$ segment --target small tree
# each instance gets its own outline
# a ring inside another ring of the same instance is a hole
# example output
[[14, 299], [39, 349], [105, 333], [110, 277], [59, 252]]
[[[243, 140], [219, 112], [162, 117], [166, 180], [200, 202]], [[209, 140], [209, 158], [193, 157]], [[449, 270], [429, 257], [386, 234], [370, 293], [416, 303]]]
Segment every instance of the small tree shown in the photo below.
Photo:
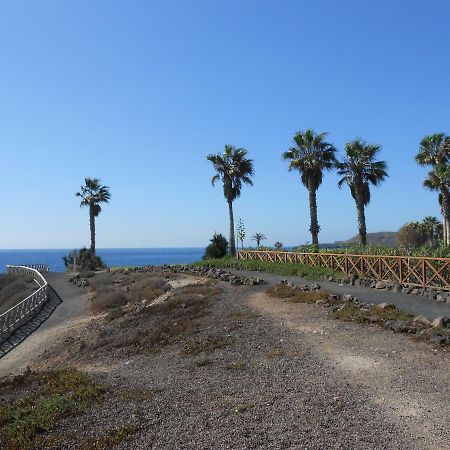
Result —
[[256, 232], [252, 237], [251, 239], [255, 241], [257, 246], [257, 248], [259, 248], [262, 240], [266, 240], [267, 239], [265, 235], [262, 233]]
[[279, 241], [278, 241], [276, 242], [275, 242], [274, 246], [277, 251], [278, 249], [278, 251], [282, 249], [283, 245], [284, 244]]
[[203, 259], [217, 259], [222, 258], [227, 255], [228, 249], [228, 242], [226, 238], [221, 234], [215, 233], [210, 241], [210, 244], [206, 247]]
[[243, 242], [246, 236], [246, 233], [244, 224], [241, 218], [239, 218], [238, 223], [237, 230], [237, 234], [238, 240], [241, 244], [241, 249], [243, 249]]
[[407, 223], [401, 227], [397, 234], [397, 239], [400, 245], [406, 248], [410, 255], [414, 248], [418, 248], [426, 243], [428, 237], [426, 229], [423, 225], [417, 222], [411, 222]]

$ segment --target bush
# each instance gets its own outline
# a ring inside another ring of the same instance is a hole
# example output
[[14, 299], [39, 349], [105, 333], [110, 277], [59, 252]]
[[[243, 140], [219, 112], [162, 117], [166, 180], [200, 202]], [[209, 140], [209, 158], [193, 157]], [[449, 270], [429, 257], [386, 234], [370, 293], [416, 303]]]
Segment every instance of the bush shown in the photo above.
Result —
[[411, 253], [413, 249], [423, 246], [426, 242], [428, 238], [428, 235], [423, 225], [419, 223], [415, 222], [411, 222], [402, 226], [398, 232], [397, 239], [401, 246], [405, 247], [408, 251], [408, 253]]
[[107, 267], [101, 258], [94, 253], [92, 253], [90, 249], [84, 248], [79, 250], [75, 250], [71, 251], [67, 257], [63, 257], [64, 262], [66, 269], [74, 269], [74, 263], [76, 262], [77, 269], [90, 271], [99, 269], [103, 269]]
[[90, 306], [90, 311], [95, 313], [113, 309], [123, 306], [128, 302], [128, 298], [124, 292], [112, 289], [108, 289], [98, 293], [92, 298], [92, 302]]
[[203, 259], [218, 259], [222, 258], [226, 256], [228, 251], [228, 242], [226, 238], [221, 234], [215, 233], [210, 241], [210, 244], [206, 247], [205, 252]]

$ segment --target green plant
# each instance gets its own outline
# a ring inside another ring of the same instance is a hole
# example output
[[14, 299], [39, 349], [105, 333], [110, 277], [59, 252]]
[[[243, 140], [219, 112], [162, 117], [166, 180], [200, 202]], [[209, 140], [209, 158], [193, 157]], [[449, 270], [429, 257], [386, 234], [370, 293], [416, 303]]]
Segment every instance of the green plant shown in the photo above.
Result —
[[94, 256], [96, 252], [95, 235], [95, 218], [98, 217], [102, 210], [101, 203], [108, 203], [111, 197], [110, 191], [108, 186], [102, 186], [99, 179], [95, 178], [85, 178], [85, 183], [75, 195], [81, 198], [80, 207], [89, 207], [90, 233], [90, 240], [91, 238], [90, 251]]
[[443, 217], [443, 238], [445, 246], [450, 244], [450, 147], [450, 136], [447, 136], [443, 133], [438, 133], [427, 136], [421, 141], [419, 151], [415, 157], [417, 164], [431, 166], [432, 168], [424, 182], [424, 186], [431, 190], [435, 190], [439, 192], [439, 202]]
[[80, 270], [85, 270], [94, 271], [94, 270], [106, 268], [106, 266], [101, 257], [98, 256], [89, 249], [85, 248], [81, 248], [80, 250], [74, 250], [70, 252], [68, 256], [63, 257], [63, 259], [66, 269], [74, 269], [75, 267]]
[[322, 182], [324, 170], [331, 170], [334, 166], [336, 161], [335, 156], [336, 148], [325, 140], [327, 133], [315, 133], [311, 128], [303, 132], [297, 132], [294, 136], [293, 140], [295, 145], [281, 155], [284, 159], [289, 161], [289, 170], [299, 170], [302, 184], [308, 189], [309, 195], [310, 215], [311, 221], [310, 230], [312, 238], [312, 243], [318, 245], [318, 236], [320, 229], [317, 216], [317, 204], [316, 193], [319, 187]]
[[241, 249], [243, 249], [243, 243], [245, 239], [246, 235], [246, 232], [244, 224], [241, 218], [239, 218], [238, 222], [237, 233], [238, 241], [242, 242], [241, 243]]
[[228, 242], [225, 237], [221, 234], [215, 233], [210, 241], [210, 244], [206, 247], [203, 259], [211, 259], [209, 258], [218, 259], [222, 258], [227, 255], [228, 247]]
[[275, 242], [274, 246], [277, 251], [280, 251], [283, 247], [283, 243], [279, 242], [281, 241], [276, 241], [278, 242]]
[[216, 173], [211, 179], [213, 186], [217, 180], [221, 180], [223, 184], [223, 189], [224, 195], [228, 204], [229, 213], [230, 229], [229, 239], [230, 245], [230, 254], [236, 255], [234, 228], [233, 203], [236, 198], [240, 197], [242, 184], [253, 185], [252, 178], [254, 172], [252, 160], [247, 158], [247, 151], [242, 148], [236, 148], [230, 145], [226, 145], [223, 153], [213, 154], [207, 155], [207, 160], [213, 164]]
[[411, 222], [402, 226], [398, 232], [397, 237], [398, 242], [405, 248], [407, 249], [408, 254], [411, 254], [412, 250], [421, 246], [424, 245], [427, 240], [427, 233], [425, 227], [421, 224], [417, 222]]
[[265, 235], [263, 233], [255, 232], [251, 238], [251, 239], [255, 241], [258, 249], [260, 248], [261, 241], [265, 240], [267, 239]]
[[375, 161], [375, 158], [380, 149], [379, 145], [368, 144], [364, 141], [358, 139], [351, 142], [346, 143], [345, 147], [346, 157], [343, 162], [337, 162], [338, 175], [342, 177], [338, 183], [339, 188], [345, 183], [349, 186], [351, 194], [356, 203], [360, 241], [361, 245], [366, 245], [367, 238], [365, 212], [365, 208], [370, 201], [370, 183], [376, 186], [388, 176], [386, 169], [387, 167], [385, 161]]

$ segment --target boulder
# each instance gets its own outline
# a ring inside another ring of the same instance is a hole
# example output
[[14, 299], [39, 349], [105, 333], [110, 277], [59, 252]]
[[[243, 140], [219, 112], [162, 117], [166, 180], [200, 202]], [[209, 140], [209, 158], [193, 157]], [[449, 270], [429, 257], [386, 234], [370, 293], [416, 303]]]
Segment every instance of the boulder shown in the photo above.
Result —
[[352, 295], [348, 293], [346, 293], [342, 298], [343, 302], [346, 303], [351, 303], [354, 299]]
[[394, 304], [388, 303], [384, 303], [386, 302], [379, 304], [378, 303], [377, 307], [384, 310], [385, 309], [394, 309], [396, 308]]
[[413, 319], [413, 323], [416, 323], [424, 325], [430, 325], [431, 322], [425, 317], [421, 315], [418, 316], [417, 316]]
[[320, 285], [316, 283], [317, 284], [313, 284], [310, 286], [310, 290], [320, 290], [321, 286]]
[[431, 324], [431, 327], [436, 328], [444, 328], [448, 324], [450, 320], [446, 317], [445, 316], [442, 316], [435, 318]]
[[386, 282], [382, 281], [377, 281], [375, 284], [375, 289], [388, 289], [390, 286], [390, 284]]
[[388, 320], [384, 322], [386, 326], [396, 333], [403, 333], [408, 331], [408, 327], [407, 326], [403, 321], [393, 320]]

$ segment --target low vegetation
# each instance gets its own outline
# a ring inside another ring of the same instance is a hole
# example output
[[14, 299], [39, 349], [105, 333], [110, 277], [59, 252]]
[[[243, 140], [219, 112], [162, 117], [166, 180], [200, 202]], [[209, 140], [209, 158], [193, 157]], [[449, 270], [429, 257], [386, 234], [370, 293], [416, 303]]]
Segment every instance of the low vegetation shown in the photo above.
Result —
[[347, 321], [352, 321], [360, 323], [388, 320], [401, 321], [410, 326], [415, 316], [403, 310], [400, 310], [396, 308], [382, 308], [377, 305], [364, 309], [359, 308], [353, 303], [348, 303], [341, 309], [329, 314], [331, 318]]
[[39, 442], [41, 434], [54, 428], [64, 418], [78, 414], [102, 399], [103, 388], [90, 379], [86, 374], [73, 370], [61, 370], [46, 372], [33, 372], [29, 371], [22, 375], [7, 379], [0, 382], [0, 392], [2, 396], [15, 394], [19, 396], [17, 400], [5, 402], [0, 405], [0, 448], [5, 449], [23, 449], [34, 448]]
[[277, 298], [286, 299], [291, 303], [300, 303], [315, 304], [318, 300], [322, 300], [328, 298], [331, 292], [327, 291], [316, 290], [308, 291], [303, 291], [295, 289], [287, 285], [283, 284], [278, 284], [266, 290], [266, 293], [273, 297]]
[[253, 271], [264, 271], [286, 276], [298, 276], [310, 280], [317, 280], [330, 277], [339, 278], [346, 278], [347, 276], [343, 273], [322, 267], [313, 267], [295, 263], [288, 263], [268, 262], [252, 260], [239, 260], [234, 257], [228, 256], [221, 259], [208, 259], [194, 264], [194, 265], [201, 266], [207, 265], [214, 268], [222, 268]]
[[0, 314], [6, 311], [33, 293], [39, 286], [34, 282], [32, 278], [19, 274], [6, 274], [4, 275], [0, 275]]

